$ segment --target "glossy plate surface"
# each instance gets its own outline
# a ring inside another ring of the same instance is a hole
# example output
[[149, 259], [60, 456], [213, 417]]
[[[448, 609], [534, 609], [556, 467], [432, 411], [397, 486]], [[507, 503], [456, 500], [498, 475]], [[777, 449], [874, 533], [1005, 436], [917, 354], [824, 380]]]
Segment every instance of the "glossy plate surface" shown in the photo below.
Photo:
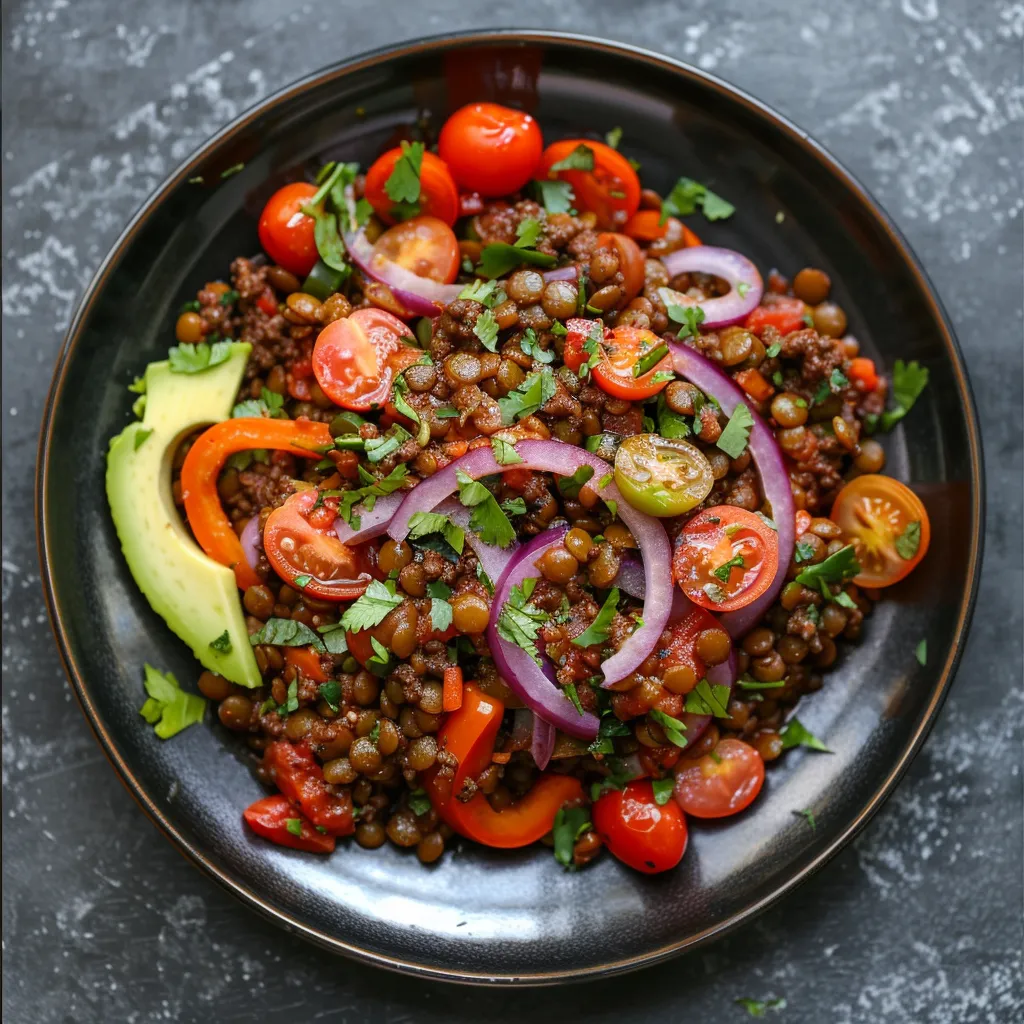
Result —
[[[402, 970], [455, 980], [541, 983], [628, 970], [706, 941], [749, 919], [833, 855], [875, 812], [919, 747], [951, 681], [970, 615], [980, 557], [981, 453], [968, 383], [950, 326], [905, 243], [857, 183], [801, 131], [723, 83], [669, 59], [595, 40], [538, 33], [511, 32], [423, 41], [364, 56], [320, 73], [269, 99], [219, 134], [154, 195], [118, 242], [83, 299], [58, 366], [41, 436], [38, 503], [44, 583], [62, 655], [83, 708], [116, 769], [147, 812], [188, 856], [241, 898], [290, 929], [343, 953]], [[463, 844], [430, 868], [391, 847], [369, 853], [347, 842], [329, 860], [279, 849], [243, 829], [241, 810], [262, 793], [246, 749], [217, 725], [197, 726], [165, 744], [139, 718], [144, 660], [192, 685], [200, 669], [135, 588], [120, 552], [104, 496], [104, 461], [109, 439], [131, 419], [128, 382], [172, 343], [175, 313], [205, 280], [223, 277], [233, 256], [257, 252], [256, 216], [273, 189], [332, 158], [370, 162], [401, 129], [427, 114], [438, 125], [450, 110], [475, 98], [522, 104], [540, 120], [547, 140], [625, 128], [622, 149], [642, 164], [644, 181], [664, 192], [684, 172], [728, 198], [739, 211], [730, 221], [696, 225], [707, 243], [741, 249], [764, 270], [822, 266], [864, 349], [890, 370], [897, 357], [927, 364], [932, 382], [903, 426], [886, 438], [889, 472], [912, 485], [927, 506], [933, 525], [931, 552], [908, 581], [891, 589], [866, 626], [862, 643], [844, 650], [824, 689], [801, 704], [800, 717], [835, 753], [792, 752], [769, 770], [765, 791], [750, 811], [725, 825], [692, 823], [690, 847], [679, 870], [654, 878], [634, 874], [607, 856], [582, 874], [565, 873], [543, 848], [504, 854]], [[921, 638], [928, 639], [928, 666], [918, 666], [913, 651]], [[807, 808], [816, 814], [816, 831], [792, 811]]]

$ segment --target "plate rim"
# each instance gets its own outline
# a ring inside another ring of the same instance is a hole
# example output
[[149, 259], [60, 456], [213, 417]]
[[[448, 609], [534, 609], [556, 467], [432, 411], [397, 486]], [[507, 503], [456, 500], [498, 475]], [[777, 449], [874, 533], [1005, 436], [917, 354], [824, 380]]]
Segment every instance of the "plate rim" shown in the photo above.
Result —
[[[878, 201], [842, 163], [807, 133], [773, 108], [720, 78], [680, 60], [642, 47], [584, 34], [540, 29], [497, 28], [418, 37], [379, 47], [327, 65], [280, 88], [241, 113], [195, 150], [149, 194], [110, 248], [80, 298], [57, 357], [43, 411], [38, 439], [34, 507], [41, 578], [48, 616], [62, 664], [81, 710], [108, 760], [135, 801], [175, 849], [235, 897], [277, 925], [334, 953], [417, 978], [458, 983], [538, 986], [608, 977], [649, 966], [709, 943], [741, 927], [798, 887], [849, 843], [886, 802], [927, 738], [943, 705], [962, 656], [979, 589], [984, 539], [985, 473], [977, 411], [962, 351], [941, 299], [912, 248]], [[891, 765], [863, 807], [820, 852], [767, 894], [717, 924], [651, 951], [576, 970], [504, 974], [438, 966], [367, 949], [304, 923], [219, 867], [173, 824], [135, 776], [100, 718], [63, 624], [55, 593], [47, 505], [53, 421], [70, 363], [86, 320], [127, 246], [167, 195], [189, 177], [215, 150], [267, 110], [314, 87], [374, 65], [399, 58], [497, 43], [555, 45], [618, 56], [674, 74], [724, 95], [796, 141], [824, 170], [841, 182], [888, 237], [912, 275], [939, 330], [956, 381], [967, 428], [972, 496], [968, 584], [959, 604], [953, 644], [935, 682], [923, 717], [895, 764]]]

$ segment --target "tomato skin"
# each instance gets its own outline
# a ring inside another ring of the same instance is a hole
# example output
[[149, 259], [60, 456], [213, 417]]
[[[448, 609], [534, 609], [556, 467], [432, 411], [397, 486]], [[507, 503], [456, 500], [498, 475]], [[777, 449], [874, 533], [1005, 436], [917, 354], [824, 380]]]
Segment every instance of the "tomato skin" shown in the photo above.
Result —
[[537, 841], [552, 829], [555, 816], [565, 802], [582, 800], [583, 791], [578, 779], [544, 771], [525, 796], [501, 811], [495, 811], [482, 793], [478, 792], [467, 802], [456, 799], [466, 781], [479, 775], [489, 763], [504, 711], [502, 702], [484, 693], [472, 683], [465, 683], [461, 708], [448, 715], [438, 735], [438, 745], [454, 754], [460, 763], [449, 792], [439, 783], [437, 768], [423, 773], [424, 783], [435, 811], [459, 834], [491, 847], [508, 849], [521, 847]]
[[[854, 545], [862, 571], [852, 580], [855, 585], [875, 588], [886, 587], [902, 580], [919, 564], [927, 552], [930, 542], [930, 521], [923, 503], [911, 489], [893, 478], [877, 474], [865, 474], [850, 481], [839, 493], [832, 508], [831, 517], [841, 528], [845, 539]], [[912, 521], [920, 523], [920, 541], [912, 558], [904, 559], [896, 548], [896, 540]]]
[[688, 835], [685, 817], [677, 804], [671, 800], [660, 807], [655, 801], [651, 784], [647, 779], [630, 782], [623, 790], [613, 790], [602, 795], [592, 807], [591, 817], [595, 829], [613, 855], [619, 860], [638, 871], [649, 874], [658, 873], [674, 868], [681, 860], [686, 850]]
[[453, 283], [458, 275], [460, 263], [460, 253], [457, 238], [449, 226], [436, 217], [421, 215], [391, 227], [380, 237], [374, 246], [372, 261], [381, 258], [389, 260], [422, 277], [442, 283]]
[[[365, 591], [371, 578], [369, 561], [361, 550], [352, 548], [340, 541], [330, 526], [337, 513], [328, 507], [330, 521], [326, 523], [323, 508], [312, 510], [318, 495], [313, 488], [297, 492], [271, 513], [266, 522], [263, 535], [264, 550], [273, 570], [292, 587], [321, 599], [339, 601], [358, 597]], [[297, 582], [297, 576], [310, 575], [311, 579], [303, 585]], [[290, 558], [284, 551], [295, 546]], [[301, 557], [302, 563], [297, 565], [295, 559]]]
[[[254, 832], [278, 845], [313, 853], [332, 853], [336, 844], [335, 836], [318, 832], [306, 818], [292, 807], [287, 798], [280, 794], [274, 794], [256, 801], [243, 811], [243, 819]], [[302, 832], [298, 837], [287, 830], [288, 819], [301, 821]]]
[[563, 356], [564, 363], [576, 373], [589, 356], [584, 346], [595, 324], [604, 332], [601, 345], [602, 361], [591, 369], [595, 383], [608, 394], [629, 401], [640, 401], [655, 396], [667, 386], [668, 380], [655, 381], [655, 375], [660, 372], [671, 372], [673, 365], [671, 355], [667, 355], [639, 378], [632, 375], [633, 366], [644, 355], [662, 344], [661, 339], [649, 330], [628, 326], [604, 328], [600, 321], [571, 318], [566, 323], [567, 333]]
[[339, 406], [356, 411], [367, 411], [375, 404], [381, 405], [390, 397], [394, 376], [419, 359], [423, 352], [401, 340], [412, 335], [403, 321], [386, 311], [374, 308], [363, 308], [329, 324], [321, 331], [314, 346], [312, 361], [313, 372], [322, 390]]
[[635, 434], [623, 440], [615, 456], [614, 469], [615, 482], [627, 503], [650, 516], [667, 517], [681, 515], [699, 505], [711, 491], [714, 481], [710, 464], [700, 449], [684, 440], [662, 438], [655, 434]]
[[[460, 204], [458, 190], [447, 166], [439, 157], [428, 151], [424, 151], [421, 163], [419, 213], [437, 218], [449, 226], [453, 225], [458, 217]], [[385, 186], [397, 162], [403, 156], [401, 147], [395, 147], [381, 155], [367, 171], [364, 189], [364, 196], [384, 222], [390, 225], [397, 222], [391, 212], [396, 204], [387, 194]]]
[[256, 301], [257, 306], [268, 316], [272, 317], [278, 313], [278, 305], [272, 288], [268, 286]]
[[308, 742], [304, 740], [296, 745], [281, 739], [267, 746], [264, 756], [264, 768], [286, 798], [301, 808], [302, 812], [315, 825], [323, 828], [332, 836], [351, 834], [354, 830], [354, 819], [351, 797], [347, 791], [336, 797], [329, 792], [320, 767], [315, 760]]
[[310, 183], [296, 182], [284, 186], [271, 196], [261, 214], [258, 227], [259, 240], [263, 248], [274, 262], [299, 277], [305, 277], [312, 269], [318, 258], [314, 234], [315, 222], [312, 218], [301, 213], [301, 206], [306, 205], [316, 193], [316, 187]]
[[771, 325], [783, 334], [793, 332], [805, 326], [804, 315], [809, 309], [800, 299], [787, 296], [773, 296], [773, 301], [756, 307], [747, 317], [744, 326], [754, 333], [760, 335], [766, 326]]
[[540, 126], [529, 114], [493, 103], [481, 102], [464, 106], [449, 117], [441, 131], [438, 142], [439, 155], [447, 165], [457, 184], [467, 191], [476, 192], [485, 197], [500, 197], [518, 191], [532, 178], [542, 154], [543, 142]]
[[621, 305], [638, 295], [645, 285], [645, 273], [644, 256], [636, 242], [626, 234], [614, 232], [604, 232], [597, 237], [597, 248], [615, 248], [619, 259], [619, 269], [623, 277]]
[[[624, 156], [606, 144], [589, 139], [568, 139], [551, 144], [543, 152], [539, 170], [543, 176], [556, 177], [571, 184], [575, 194], [575, 204], [578, 208], [591, 211], [597, 215], [598, 226], [606, 230], [613, 230], [627, 222], [636, 212], [639, 206], [641, 188], [637, 174]], [[588, 147], [594, 154], [594, 171], [564, 170], [551, 173], [550, 167], [568, 157], [580, 144]], [[612, 195], [613, 191], [622, 195]]]
[[[750, 604], [768, 589], [778, 570], [778, 534], [752, 512], [730, 505], [720, 505], [703, 510], [687, 522], [677, 539], [673, 561], [673, 578], [692, 603], [717, 612], [732, 611]], [[732, 566], [724, 582], [712, 572], [737, 555], [744, 558], [744, 567]], [[726, 599], [716, 603], [703, 588], [712, 583], [724, 593]], [[732, 536], [727, 535], [726, 528], [734, 528]]]
[[727, 738], [718, 743], [713, 754], [707, 754], [696, 760], [681, 761], [676, 770], [675, 801], [686, 813], [699, 818], [717, 818], [726, 817], [745, 810], [761, 791], [765, 775], [764, 762], [755, 748], [739, 740]]

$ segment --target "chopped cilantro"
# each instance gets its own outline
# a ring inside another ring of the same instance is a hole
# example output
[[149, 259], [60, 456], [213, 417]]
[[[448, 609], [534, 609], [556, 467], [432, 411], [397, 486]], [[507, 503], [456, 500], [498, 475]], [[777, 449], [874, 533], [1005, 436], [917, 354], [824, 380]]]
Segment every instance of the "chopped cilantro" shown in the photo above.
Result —
[[892, 393], [897, 405], [894, 409], [882, 413], [878, 421], [882, 430], [888, 431], [908, 413], [929, 382], [929, 370], [925, 367], [921, 367], [917, 361], [907, 363], [898, 359], [895, 363], [892, 375]]
[[555, 816], [552, 831], [554, 843], [554, 858], [565, 867], [571, 867], [573, 862], [573, 848], [577, 840], [592, 827], [588, 810], [582, 807], [574, 807], [570, 808], [560, 807]]
[[330, 708], [335, 713], [339, 712], [342, 693], [342, 689], [340, 683], [335, 680], [329, 680], [319, 686], [318, 692], [320, 697]]
[[263, 644], [282, 646], [312, 646], [322, 654], [326, 648], [321, 638], [303, 623], [296, 620], [273, 617], [266, 621], [260, 630], [249, 637], [251, 646]]
[[[691, 335], [694, 339], [699, 337], [699, 326], [705, 321], [705, 313], [699, 305], [690, 305], [682, 306], [675, 303], [667, 303], [667, 313], [672, 320], [682, 325], [676, 336], [681, 339]], [[660, 291], [669, 291], [667, 288]]]
[[820, 584], [839, 583], [857, 576], [861, 569], [853, 545], [847, 545], [821, 562], [803, 569], [796, 577], [796, 581], [812, 588], [818, 588]]
[[669, 439], [682, 439], [688, 437], [691, 432], [690, 427], [684, 416], [672, 410], [668, 405], [663, 391], [658, 395], [656, 407], [657, 431], [662, 437]]
[[[771, 999], [765, 1001], [746, 998], [740, 998], [735, 1000], [736, 1004], [747, 1010], [751, 1017], [759, 1018], [763, 1018], [767, 1010], [778, 1012], [786, 1007], [786, 1000], [781, 998]], [[778, 214], [777, 221], [782, 214]]]
[[408, 471], [405, 463], [399, 463], [385, 478], [375, 479], [371, 476], [362, 488], [345, 491], [340, 494], [339, 514], [344, 520], [358, 530], [359, 517], [352, 514], [356, 505], [363, 504], [367, 512], [372, 511], [377, 498], [393, 493], [400, 488], [404, 482]]
[[527, 510], [525, 499], [521, 497], [505, 500], [500, 503], [500, 507], [509, 515], [524, 515]]
[[485, 281], [475, 280], [466, 286], [459, 294], [459, 299], [479, 302], [488, 308], [492, 308], [504, 300], [505, 293], [501, 290], [497, 281]]
[[563, 691], [566, 696], [574, 706], [580, 716], [584, 716], [585, 712], [581, 703], [575, 683], [570, 682], [563, 687]]
[[921, 522], [916, 520], [908, 523], [902, 533], [896, 538], [895, 545], [897, 552], [902, 559], [908, 560], [913, 558], [919, 550], [921, 537]]
[[592, 466], [584, 464], [577, 469], [571, 476], [559, 477], [557, 481], [558, 489], [564, 498], [578, 499], [581, 488], [594, 476], [594, 470]]
[[220, 299], [220, 305], [227, 307], [238, 301], [239, 297], [238, 291], [230, 289], [221, 294]]
[[569, 182], [560, 180], [539, 179], [532, 182], [535, 195], [548, 214], [561, 213], [567, 213], [572, 207], [575, 197], [572, 187]]
[[540, 252], [533, 249], [519, 247], [505, 243], [491, 243], [482, 249], [480, 259], [480, 263], [476, 270], [481, 276], [490, 279], [501, 277], [513, 270], [524, 262], [547, 268], [553, 267], [558, 260], [554, 255]]
[[483, 483], [474, 480], [461, 470], [456, 470], [460, 503], [473, 510], [470, 520], [470, 528], [479, 535], [484, 543], [506, 548], [515, 541], [516, 533], [494, 496]]
[[553, 362], [555, 358], [555, 352], [550, 349], [544, 349], [540, 347], [535, 331], [531, 328], [527, 328], [520, 339], [519, 344], [524, 354], [531, 356], [534, 360], [546, 364]]
[[289, 684], [287, 690], [285, 703], [279, 706], [277, 710], [279, 715], [282, 717], [297, 710], [299, 706], [298, 695], [298, 682], [296, 678]]
[[[382, 677], [387, 675], [390, 667], [391, 659], [390, 653], [376, 638], [371, 635], [370, 639], [372, 649], [374, 653], [367, 661], [366, 668], [374, 674]], [[373, 741], [376, 742], [375, 736]]]
[[288, 818], [285, 822], [287, 831], [292, 835], [297, 837], [301, 837], [303, 832], [302, 821], [300, 818]]
[[915, 658], [922, 667], [927, 665], [927, 639], [922, 639], [915, 648]]
[[766, 356], [770, 358], [774, 358], [778, 356], [781, 351], [781, 343], [777, 342], [769, 346], [766, 350]]
[[413, 540], [433, 534], [440, 534], [456, 553], [461, 555], [464, 549], [465, 537], [464, 531], [448, 517], [440, 513], [428, 512], [417, 512], [410, 517], [408, 539]]
[[497, 400], [502, 412], [502, 417], [504, 425], [510, 425], [516, 421], [537, 412], [557, 391], [554, 376], [550, 368], [545, 367], [541, 370], [531, 374], [516, 388], [507, 395]]
[[795, 546], [795, 560], [798, 564], [808, 562], [815, 556], [815, 547], [806, 541], [799, 541]]
[[500, 613], [496, 627], [499, 635], [511, 643], [523, 649], [538, 665], [542, 664], [536, 642], [541, 626], [546, 622], [548, 617], [546, 613], [531, 603], [529, 599], [536, 585], [536, 579], [528, 578], [520, 585], [513, 586], [508, 599]]
[[738, 402], [726, 425], [716, 443], [717, 447], [734, 459], [738, 458], [746, 448], [750, 431], [754, 424], [754, 418], [748, 406], [743, 402]]
[[217, 638], [209, 643], [210, 648], [221, 653], [229, 653], [233, 649], [228, 630], [224, 630]]
[[573, 639], [573, 643], [582, 647], [603, 643], [608, 639], [611, 623], [616, 613], [620, 594], [618, 589], [613, 587], [609, 592], [601, 608], [592, 622], [583, 633]]
[[795, 810], [791, 813], [804, 817], [813, 832], [816, 828], [816, 822], [814, 813], [809, 809], [804, 809], [800, 810]]
[[618, 149], [623, 134], [623, 130], [619, 125], [611, 129], [606, 133], [605, 138], [607, 145], [613, 149]]
[[730, 687], [723, 685], [712, 686], [706, 679], [701, 679], [693, 690], [686, 695], [685, 709], [688, 713], [725, 718], [729, 718], [728, 706]]
[[534, 249], [543, 231], [543, 227], [540, 221], [534, 218], [525, 218], [516, 226], [516, 241], [513, 247]]
[[450, 603], [446, 600], [435, 598], [431, 598], [430, 613], [432, 629], [438, 633], [443, 633], [450, 628], [453, 622], [453, 609]]
[[796, 717], [787, 722], [780, 732], [783, 750], [797, 746], [804, 746], [814, 750], [831, 753], [824, 743], [810, 732]]
[[500, 465], [510, 465], [519, 464], [524, 462], [523, 458], [519, 456], [516, 451], [513, 443], [498, 437], [492, 436], [491, 441], [492, 451], [496, 461]]
[[144, 684], [148, 697], [139, 713], [152, 725], [157, 736], [162, 739], [169, 739], [189, 726], [202, 721], [206, 707], [206, 700], [202, 697], [182, 690], [175, 676], [171, 672], [163, 673], [146, 663], [144, 667]]
[[650, 718], [661, 727], [669, 741], [683, 749], [687, 744], [685, 723], [669, 715], [665, 712], [657, 708], [652, 708], [648, 713]]
[[655, 779], [651, 782], [655, 803], [660, 806], [664, 806], [672, 796], [674, 789], [674, 777], [670, 776], [662, 779]]
[[491, 352], [495, 352], [497, 347], [498, 324], [491, 309], [486, 309], [478, 316], [473, 330], [474, 334], [485, 348]]
[[419, 788], [410, 792], [407, 797], [407, 804], [409, 808], [415, 815], [419, 816], [428, 813], [432, 807], [428, 795], [424, 789]]
[[732, 568], [745, 569], [745, 562], [742, 554], [738, 554], [713, 569], [713, 575], [723, 583], [728, 583]]
[[595, 161], [594, 151], [588, 146], [581, 143], [563, 159], [552, 164], [548, 171], [553, 173], [566, 170], [594, 171]]
[[[368, 438], [362, 443], [368, 462], [377, 463], [397, 452], [405, 442], [411, 439], [412, 435], [399, 423], [394, 423], [384, 434], [376, 438]], [[347, 435], [345, 439], [346, 442], [348, 437], [358, 438], [358, 435]], [[350, 447], [347, 443], [338, 446], [345, 448]]]
[[662, 204], [661, 221], [662, 225], [671, 216], [684, 216], [694, 213], [698, 206], [702, 208], [705, 217], [710, 221], [726, 219], [735, 212], [734, 206], [701, 184], [687, 177], [680, 177], [667, 197]]
[[341, 624], [346, 630], [354, 632], [370, 629], [380, 624], [390, 611], [402, 603], [403, 598], [396, 595], [388, 585], [377, 580], [372, 580], [363, 595], [350, 605], [342, 615]]
[[402, 141], [401, 146], [402, 152], [384, 186], [387, 195], [394, 203], [418, 204], [421, 190], [420, 174], [425, 147], [423, 143]]
[[231, 353], [231, 342], [222, 340], [211, 343], [203, 342], [194, 345], [182, 344], [170, 348], [168, 355], [171, 372], [187, 374], [198, 373], [227, 361]]

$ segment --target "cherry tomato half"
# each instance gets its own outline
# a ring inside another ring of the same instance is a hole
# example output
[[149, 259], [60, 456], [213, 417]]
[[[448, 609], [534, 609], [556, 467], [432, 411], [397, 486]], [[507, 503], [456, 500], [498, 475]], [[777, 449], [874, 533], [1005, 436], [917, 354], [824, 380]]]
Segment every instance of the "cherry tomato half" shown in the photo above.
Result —
[[591, 816], [594, 827], [613, 855], [635, 870], [653, 874], [671, 869], [679, 863], [686, 849], [688, 836], [685, 818], [678, 805], [670, 800], [661, 807], [656, 803], [651, 783], [646, 779], [631, 782], [622, 790], [613, 790], [602, 795], [592, 807]]
[[268, 560], [277, 574], [295, 589], [325, 600], [346, 600], [361, 596], [371, 579], [369, 561], [360, 549], [350, 547], [339, 540], [332, 527], [336, 513], [327, 503], [314, 510], [318, 492], [311, 488], [296, 493], [271, 513], [264, 527], [263, 542]]
[[442, 283], [453, 283], [458, 275], [460, 256], [458, 241], [452, 229], [444, 222], [433, 216], [418, 216], [390, 228], [379, 238], [374, 247], [373, 259], [382, 257], [403, 267], [418, 276]]
[[[541, 173], [545, 176], [556, 177], [572, 184], [577, 208], [594, 212], [598, 219], [598, 226], [604, 229], [614, 229], [626, 223], [638, 209], [641, 189], [639, 179], [634, 169], [622, 154], [603, 143], [588, 139], [570, 139], [551, 144], [545, 149], [541, 158]], [[593, 152], [594, 170], [567, 170], [551, 171], [552, 166], [566, 159], [581, 145]]]
[[313, 372], [321, 388], [330, 399], [343, 408], [358, 411], [367, 411], [375, 404], [382, 404], [390, 397], [394, 376], [421, 358], [423, 352], [402, 340], [411, 337], [410, 329], [397, 317], [381, 309], [363, 308], [329, 324], [321, 331], [313, 350]]
[[543, 146], [541, 130], [537, 123], [529, 114], [493, 103], [481, 102], [464, 106], [451, 115], [441, 130], [438, 143], [439, 154], [459, 186], [487, 197], [503, 196], [520, 190], [533, 176], [541, 157]]
[[[633, 376], [633, 369], [639, 360], [663, 344], [661, 339], [649, 330], [628, 326], [606, 329], [600, 321], [571, 318], [566, 323], [567, 333], [563, 358], [566, 365], [575, 372], [590, 358], [591, 335], [602, 338], [598, 343], [602, 360], [591, 369], [595, 381], [607, 394], [630, 401], [641, 401], [657, 395], [667, 384], [674, 365], [669, 353], [639, 377]], [[664, 374], [662, 379], [655, 379], [658, 373]]]
[[678, 539], [673, 560], [673, 577], [691, 602], [716, 611], [731, 611], [748, 605], [766, 591], [775, 577], [778, 566], [778, 541], [776, 532], [752, 512], [730, 505], [706, 508], [686, 523]]
[[758, 335], [769, 325], [775, 327], [780, 333], [785, 334], [798, 330], [805, 326], [804, 317], [809, 308], [800, 300], [794, 297], [766, 293], [764, 303], [756, 308], [748, 315], [744, 325], [747, 329]]
[[[457, 187], [447, 166], [441, 158], [426, 150], [422, 155], [420, 179], [419, 213], [437, 218], [449, 226], [455, 223], [459, 213], [459, 196]], [[397, 203], [387, 194], [386, 184], [403, 152], [399, 146], [383, 153], [367, 171], [364, 190], [364, 196], [384, 223], [393, 224], [397, 221], [392, 212]]]
[[664, 438], [654, 434], [639, 434], [624, 438], [616, 454], [613, 472], [616, 484], [630, 505], [650, 515], [665, 517], [680, 515], [695, 507], [710, 493], [714, 479], [709, 461], [698, 448], [686, 441]]
[[636, 242], [626, 234], [606, 231], [598, 236], [595, 249], [611, 248], [615, 250], [619, 264], [619, 272], [622, 276], [622, 297], [619, 302], [620, 307], [640, 293], [645, 283], [645, 267], [643, 254]]
[[904, 578], [915, 568], [927, 552], [930, 540], [930, 524], [927, 512], [916, 494], [897, 480], [877, 474], [867, 474], [854, 479], [841, 490], [832, 508], [831, 517], [841, 528], [846, 539], [854, 545], [862, 572], [852, 580], [857, 585], [875, 588], [888, 586]]
[[718, 743], [714, 751], [695, 760], [680, 761], [676, 769], [675, 800], [685, 813], [701, 818], [717, 818], [729, 816], [745, 809], [758, 795], [763, 785], [765, 775], [764, 762], [755, 748], [740, 740], [725, 738]]
[[307, 204], [317, 191], [314, 185], [302, 181], [286, 185], [273, 194], [263, 209], [258, 226], [259, 239], [263, 248], [273, 261], [285, 269], [301, 278], [306, 276], [317, 262], [318, 256], [314, 235], [315, 220], [301, 212], [301, 207]]

